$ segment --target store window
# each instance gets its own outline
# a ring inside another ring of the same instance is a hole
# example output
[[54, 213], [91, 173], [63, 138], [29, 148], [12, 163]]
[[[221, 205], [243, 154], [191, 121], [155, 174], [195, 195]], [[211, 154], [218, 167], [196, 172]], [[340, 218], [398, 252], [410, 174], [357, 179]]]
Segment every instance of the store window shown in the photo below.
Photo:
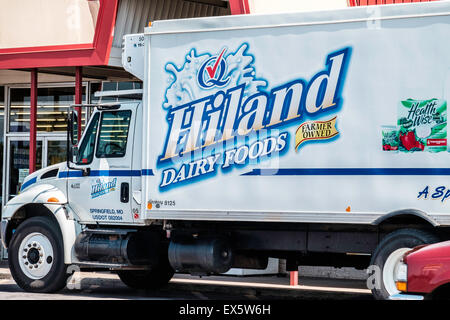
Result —
[[97, 97], [95, 92], [106, 91], [110, 91], [110, 92], [122, 90], [128, 90], [143, 89], [142, 82], [135, 81], [113, 82], [108, 82], [107, 81], [100, 83], [91, 83], [91, 102], [94, 103], [122, 102], [127, 101], [132, 101], [136, 99], [134, 99], [119, 97]]
[[[28, 140], [22, 140], [10, 140], [9, 143], [9, 197], [7, 197], [7, 201], [18, 195], [22, 185], [25, 179], [29, 173], [29, 160], [30, 144]], [[43, 141], [39, 139], [36, 143], [36, 170], [42, 169], [42, 163]]]
[[[74, 104], [75, 87], [68, 85], [38, 88], [37, 115], [36, 124], [37, 130], [36, 153], [36, 170], [58, 163], [66, 161], [67, 145], [65, 135], [67, 127], [67, 117], [70, 105]], [[3, 167], [2, 174], [6, 176], [4, 180], [5, 186], [3, 196], [4, 203], [18, 194], [29, 172], [30, 145], [29, 141], [30, 123], [30, 87], [9, 87], [7, 93], [9, 98], [6, 104], [8, 105], [9, 121], [7, 121], [8, 136], [6, 148], [7, 162]], [[82, 130], [84, 127], [86, 108], [83, 108], [82, 119]], [[82, 88], [84, 94], [86, 86]], [[82, 101], [86, 101], [85, 94]], [[3, 118], [0, 123], [3, 124]]]
[[[3, 161], [4, 139], [4, 118], [5, 112], [4, 114], [5, 106], [5, 90], [3, 86], [0, 86], [0, 168], [3, 168]], [[0, 170], [0, 190], [2, 190], [3, 182], [3, 170]], [[0, 205], [2, 202], [2, 196], [0, 191]], [[0, 214], [1, 212], [1, 205], [0, 207]]]
[[[65, 132], [67, 128], [67, 116], [70, 105], [74, 103], [74, 97], [75, 91], [74, 87], [54, 87], [50, 88], [38, 88], [38, 95], [37, 118], [37, 132]], [[13, 133], [16, 132], [21, 133], [30, 131], [30, 88], [11, 88], [10, 93], [10, 97], [11, 105], [9, 113], [9, 132]], [[83, 101], [85, 101], [85, 87], [83, 87]]]

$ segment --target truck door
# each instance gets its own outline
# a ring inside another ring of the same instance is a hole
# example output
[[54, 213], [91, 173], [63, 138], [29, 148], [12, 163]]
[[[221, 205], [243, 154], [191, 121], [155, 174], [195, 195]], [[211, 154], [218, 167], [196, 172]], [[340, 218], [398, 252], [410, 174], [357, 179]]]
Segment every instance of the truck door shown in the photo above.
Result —
[[78, 215], [81, 221], [89, 223], [95, 222], [109, 224], [133, 222], [131, 211], [131, 182], [133, 174], [132, 163], [133, 138], [135, 117], [132, 108], [128, 109], [122, 107], [120, 110], [108, 110], [94, 113], [79, 146], [76, 167], [84, 169], [84, 173], [80, 170], [70, 170], [68, 177], [68, 194], [70, 205]]

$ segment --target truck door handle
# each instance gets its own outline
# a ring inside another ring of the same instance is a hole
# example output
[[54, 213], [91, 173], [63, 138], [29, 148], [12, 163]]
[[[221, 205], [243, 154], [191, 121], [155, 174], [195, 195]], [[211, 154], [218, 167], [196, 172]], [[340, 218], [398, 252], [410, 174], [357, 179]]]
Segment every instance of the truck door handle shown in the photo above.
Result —
[[123, 182], [125, 183], [121, 183], [120, 200], [124, 203], [128, 203], [129, 201], [129, 183]]

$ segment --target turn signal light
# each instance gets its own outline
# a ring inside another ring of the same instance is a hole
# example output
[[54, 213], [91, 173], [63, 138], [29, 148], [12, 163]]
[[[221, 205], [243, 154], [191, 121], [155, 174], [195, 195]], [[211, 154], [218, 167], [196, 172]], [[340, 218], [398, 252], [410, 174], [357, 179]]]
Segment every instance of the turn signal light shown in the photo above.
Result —
[[48, 199], [47, 198], [47, 202], [55, 202], [55, 203], [59, 202], [59, 199], [55, 198], [56, 197], [52, 197]]
[[396, 284], [397, 290], [401, 291], [402, 292], [406, 292], [407, 290], [407, 283], [402, 281], [397, 281]]

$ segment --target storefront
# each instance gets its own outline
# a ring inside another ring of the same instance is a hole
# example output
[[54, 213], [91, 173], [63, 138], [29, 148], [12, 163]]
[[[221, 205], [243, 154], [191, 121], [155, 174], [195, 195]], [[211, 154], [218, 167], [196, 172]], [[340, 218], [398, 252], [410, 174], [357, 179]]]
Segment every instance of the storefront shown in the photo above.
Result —
[[[3, 176], [3, 193], [4, 204], [17, 194], [24, 179], [29, 174], [29, 162], [30, 142], [29, 138], [30, 126], [30, 86], [18, 85], [5, 86], [5, 104], [4, 138], [5, 144], [3, 149], [5, 154]], [[36, 152], [36, 170], [65, 160], [66, 150], [66, 140], [65, 136], [68, 107], [74, 102], [74, 85], [69, 83], [50, 83], [39, 86], [37, 96], [37, 129]], [[87, 102], [86, 94], [83, 94], [83, 101]], [[87, 85], [82, 86], [86, 93]]]
[[[30, 88], [26, 85], [8, 85], [2, 87], [4, 106], [1, 111], [2, 119], [2, 150], [5, 155], [2, 178], [2, 193], [3, 205], [18, 193], [24, 179], [29, 173], [30, 143], [29, 139], [30, 125]], [[70, 104], [74, 104], [75, 90], [75, 84], [67, 82], [59, 83], [45, 83], [40, 85], [37, 91], [37, 112], [36, 127], [37, 131], [36, 150], [36, 170], [65, 161], [67, 152], [66, 143], [67, 116]], [[99, 98], [95, 97], [95, 92], [103, 90], [132, 89], [142, 88], [140, 82], [124, 81], [120, 82], [83, 82], [82, 87], [82, 103], [94, 103], [99, 102]], [[83, 113], [83, 128], [89, 116]], [[3, 147], [3, 139], [5, 142]]]

